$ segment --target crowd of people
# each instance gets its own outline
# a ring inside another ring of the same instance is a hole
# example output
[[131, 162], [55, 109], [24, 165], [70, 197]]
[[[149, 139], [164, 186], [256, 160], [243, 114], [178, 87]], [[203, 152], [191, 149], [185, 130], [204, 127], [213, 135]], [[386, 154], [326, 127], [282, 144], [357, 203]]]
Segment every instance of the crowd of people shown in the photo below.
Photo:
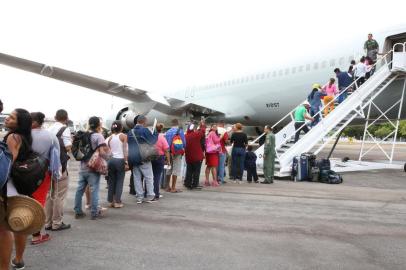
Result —
[[[31, 234], [30, 244], [37, 245], [52, 239], [48, 231], [58, 231], [70, 229], [71, 225], [64, 222], [63, 218], [64, 204], [69, 188], [70, 177], [68, 160], [73, 157], [80, 161], [77, 186], [73, 206], [75, 219], [81, 219], [87, 216], [85, 209], [89, 209], [90, 220], [96, 220], [104, 216], [107, 209], [100, 202], [100, 182], [104, 174], [106, 178], [108, 191], [106, 200], [111, 208], [124, 208], [122, 198], [123, 188], [126, 171], [131, 171], [130, 183], [134, 186], [136, 204], [157, 202], [162, 198], [161, 189], [169, 193], [178, 193], [182, 191], [177, 183], [178, 179], [183, 180], [183, 186], [188, 190], [198, 190], [204, 188], [215, 188], [228, 182], [225, 180], [227, 163], [231, 169], [228, 178], [237, 183], [241, 183], [246, 169], [248, 183], [259, 183], [256, 168], [257, 157], [248, 141], [247, 135], [243, 130], [243, 124], [234, 124], [231, 130], [227, 130], [223, 121], [207, 127], [204, 120], [187, 123], [185, 131], [178, 119], [172, 119], [172, 127], [165, 131], [164, 125], [160, 122], [151, 128], [146, 127], [148, 120], [143, 114], [135, 117], [135, 127], [125, 134], [120, 120], [112, 123], [110, 135], [104, 136], [100, 117], [90, 117], [88, 121], [88, 131], [72, 135], [67, 125], [69, 118], [66, 110], [58, 110], [55, 115], [55, 123], [48, 128], [44, 128], [45, 115], [40, 112], [29, 112], [23, 109], [16, 109], [6, 118], [5, 125], [8, 131], [3, 142], [9, 151], [14, 163], [21, 162], [26, 166], [32, 163], [39, 168], [46, 167], [40, 180], [33, 184], [35, 188], [29, 190], [16, 176], [14, 164], [0, 199], [0, 209], [10, 205], [15, 196], [34, 201], [37, 208], [43, 209], [44, 221], [36, 220], [36, 228], [32, 222], [24, 225], [24, 230], [11, 228], [9, 212], [1, 212], [4, 223], [0, 221], [0, 239], [2, 246], [0, 253], [0, 269], [8, 269], [10, 262], [14, 269], [24, 269], [25, 265], [23, 257], [28, 236]], [[265, 126], [266, 134], [264, 160], [264, 184], [273, 183], [273, 177], [275, 154], [275, 138], [270, 127]], [[199, 182], [204, 161], [206, 166], [203, 185]], [[13, 241], [15, 248], [15, 257], [11, 260]], [[85, 194], [86, 202], [83, 207], [82, 199]], [[5, 202], [4, 198], [10, 199]]]
[[[352, 60], [347, 71], [341, 71], [340, 68], [333, 69], [337, 79], [337, 86], [335, 78], [330, 78], [328, 82], [322, 86], [317, 83], [313, 84], [311, 93], [308, 96], [306, 101], [297, 108], [294, 113], [295, 129], [295, 143], [299, 140], [301, 131], [306, 133], [320, 121], [322, 117], [326, 117], [334, 110], [336, 103], [340, 104], [354, 91], [373, 75], [379, 50], [379, 43], [374, 39], [372, 34], [370, 33], [364, 44], [365, 56], [361, 57], [358, 63], [354, 60]], [[306, 124], [306, 120], [310, 121], [309, 125]]]

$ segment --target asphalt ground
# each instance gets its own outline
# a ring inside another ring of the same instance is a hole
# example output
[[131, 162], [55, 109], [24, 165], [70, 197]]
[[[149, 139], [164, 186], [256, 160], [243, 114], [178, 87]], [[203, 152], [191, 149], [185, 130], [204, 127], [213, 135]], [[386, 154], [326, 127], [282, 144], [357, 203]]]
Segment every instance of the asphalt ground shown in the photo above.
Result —
[[[73, 218], [73, 200], [77, 183], [77, 162], [70, 165], [71, 182], [65, 212], [65, 223], [72, 223], [72, 229], [60, 232], [50, 232], [52, 240], [39, 246], [27, 246], [25, 260], [27, 269], [169, 269], [335, 269], [400, 269], [405, 270], [406, 261], [406, 173], [400, 170], [388, 170], [348, 173], [343, 173], [344, 183], [339, 185], [331, 185], [307, 182], [295, 182], [280, 180], [271, 185], [253, 184], [237, 184], [230, 182], [218, 188], [211, 187], [198, 191], [185, 191], [175, 194], [163, 192], [163, 197], [158, 203], [137, 205], [134, 197], [128, 194], [129, 175], [127, 174], [123, 197], [125, 207], [121, 209], [108, 209], [103, 218], [95, 221], [90, 220], [89, 215], [80, 221]], [[102, 205], [106, 206], [106, 182], [102, 180], [100, 195]]]

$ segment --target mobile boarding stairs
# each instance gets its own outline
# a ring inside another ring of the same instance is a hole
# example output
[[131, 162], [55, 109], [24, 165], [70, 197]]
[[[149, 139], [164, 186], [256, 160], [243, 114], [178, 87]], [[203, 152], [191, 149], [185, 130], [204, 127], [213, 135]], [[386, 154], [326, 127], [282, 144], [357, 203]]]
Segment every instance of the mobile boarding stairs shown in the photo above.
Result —
[[[359, 160], [360, 160], [373, 148], [377, 146], [384, 153], [386, 158], [392, 162], [396, 138], [406, 85], [406, 43], [398, 43], [393, 46], [393, 49], [377, 60], [374, 66], [375, 71], [373, 75], [360, 86], [358, 88], [358, 80], [354, 81], [351, 85], [342, 91], [340, 95], [348, 91], [348, 97], [323, 119], [321, 116], [321, 121], [306, 134], [302, 135], [296, 143], [294, 141], [295, 130], [294, 125], [294, 114], [295, 108], [273, 126], [290, 121], [286, 126], [275, 134], [276, 146], [275, 175], [279, 177], [289, 176], [291, 173], [292, 161], [294, 157], [306, 152], [313, 151], [316, 155], [330, 142], [341, 135], [342, 130], [346, 127], [356, 118], [361, 119], [365, 119], [366, 122]], [[401, 78], [405, 79], [402, 92], [401, 99], [396, 102], [388, 109], [384, 112], [374, 103], [393, 81]], [[385, 119], [393, 125], [394, 131], [386, 137], [379, 141], [372, 136], [368, 131], [368, 127], [374, 124], [379, 119]], [[258, 171], [262, 171], [263, 167], [263, 156], [264, 146], [262, 145], [256, 150]], [[380, 143], [393, 139], [391, 153], [387, 153], [380, 145]], [[373, 121], [370, 120], [369, 115], [371, 111], [371, 107], [377, 108], [381, 115]], [[390, 120], [386, 115], [389, 111], [398, 108], [398, 118], [394, 121]], [[365, 150], [365, 138], [372, 137], [375, 144], [372, 148]], [[318, 113], [322, 116], [323, 109], [329, 104], [326, 104]], [[331, 102], [337, 102], [339, 95]], [[252, 143], [256, 143], [263, 134]], [[357, 88], [352, 94], [350, 90]], [[367, 115], [363, 112], [367, 110]]]

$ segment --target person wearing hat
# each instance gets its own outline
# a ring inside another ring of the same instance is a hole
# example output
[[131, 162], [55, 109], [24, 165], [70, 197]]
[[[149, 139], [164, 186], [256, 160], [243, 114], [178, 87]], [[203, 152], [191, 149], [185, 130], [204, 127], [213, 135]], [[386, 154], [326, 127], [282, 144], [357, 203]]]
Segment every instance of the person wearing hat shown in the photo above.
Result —
[[295, 131], [296, 129], [295, 136], [295, 143], [299, 140], [299, 136], [301, 131], [303, 130], [305, 134], [309, 131], [309, 129], [305, 123], [305, 119], [307, 119], [313, 122], [315, 119], [308, 114], [308, 110], [310, 109], [310, 103], [306, 100], [296, 109], [294, 114], [295, 126]]
[[272, 127], [268, 125], [266, 125], [264, 129], [265, 134], [266, 132], [266, 137], [264, 145], [263, 164], [264, 178], [266, 179], [260, 184], [272, 184], [274, 179], [274, 175], [275, 159], [276, 155], [275, 144], [275, 135], [274, 135]]
[[326, 94], [322, 92], [320, 84], [315, 83], [312, 87], [312, 92], [308, 95], [308, 100], [311, 106], [310, 109], [310, 114], [314, 119], [314, 120], [311, 124], [312, 127], [316, 125], [320, 120], [320, 117], [321, 113], [319, 113], [320, 109], [322, 108], [322, 104], [321, 101], [324, 96], [326, 96]]

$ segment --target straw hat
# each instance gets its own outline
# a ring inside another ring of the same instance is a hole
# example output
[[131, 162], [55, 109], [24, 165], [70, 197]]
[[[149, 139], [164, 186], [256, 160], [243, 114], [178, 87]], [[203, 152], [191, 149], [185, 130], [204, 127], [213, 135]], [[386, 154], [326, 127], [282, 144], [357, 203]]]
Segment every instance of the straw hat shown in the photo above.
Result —
[[29, 235], [40, 231], [45, 223], [45, 213], [42, 205], [35, 200], [27, 196], [13, 196], [7, 198], [7, 211], [6, 215], [7, 219], [8, 227], [12, 232]]

